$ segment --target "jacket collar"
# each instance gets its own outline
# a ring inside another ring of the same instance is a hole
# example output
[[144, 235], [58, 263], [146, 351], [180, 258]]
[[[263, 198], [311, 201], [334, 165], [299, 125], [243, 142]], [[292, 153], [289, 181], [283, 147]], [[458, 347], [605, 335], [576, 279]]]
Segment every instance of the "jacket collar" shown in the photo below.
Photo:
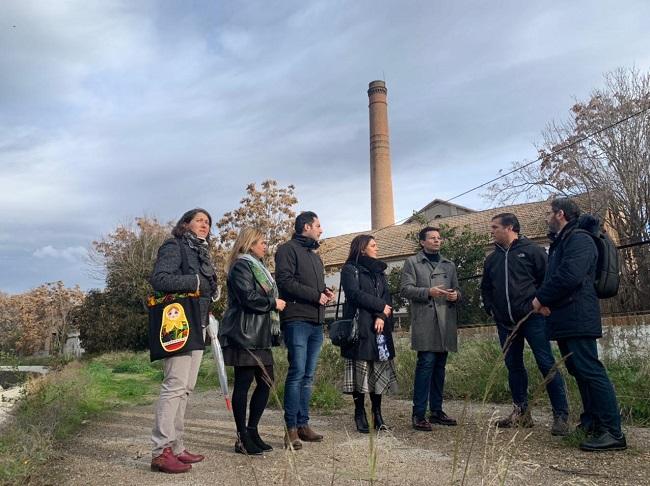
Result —
[[[416, 255], [418, 261], [423, 262], [429, 262], [429, 260], [422, 249]], [[440, 257], [440, 261], [439, 263], [445, 262], [450, 263], [452, 263], [450, 259], [445, 258], [441, 253]]]

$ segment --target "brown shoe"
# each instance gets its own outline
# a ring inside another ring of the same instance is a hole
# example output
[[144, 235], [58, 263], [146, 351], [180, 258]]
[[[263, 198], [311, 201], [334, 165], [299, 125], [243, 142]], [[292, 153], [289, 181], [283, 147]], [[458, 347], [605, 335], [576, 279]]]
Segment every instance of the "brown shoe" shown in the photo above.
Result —
[[495, 426], [498, 428], [508, 428], [515, 427], [530, 428], [534, 426], [534, 423], [529, 409], [522, 410], [520, 406], [514, 404], [513, 409], [510, 415], [495, 422]]
[[284, 440], [285, 448], [289, 448], [290, 446], [295, 450], [299, 450], [303, 447], [299, 437], [297, 428], [288, 428], [285, 434]]
[[190, 464], [185, 464], [175, 457], [170, 447], [164, 449], [162, 454], [152, 459], [151, 466], [151, 471], [156, 471], [173, 474], [178, 473], [184, 473], [190, 471], [192, 467]]
[[422, 417], [418, 417], [414, 415], [412, 418], [412, 426], [415, 430], [431, 432], [433, 430], [432, 427], [431, 423], [426, 420], [426, 419]]
[[189, 464], [196, 463], [200, 462], [204, 460], [204, 456], [199, 454], [193, 454], [186, 450], [176, 456], [179, 461], [185, 464]]
[[298, 427], [298, 435], [301, 440], [308, 442], [319, 442], [323, 440], [323, 436], [314, 432], [309, 425], [304, 425], [306, 426]]

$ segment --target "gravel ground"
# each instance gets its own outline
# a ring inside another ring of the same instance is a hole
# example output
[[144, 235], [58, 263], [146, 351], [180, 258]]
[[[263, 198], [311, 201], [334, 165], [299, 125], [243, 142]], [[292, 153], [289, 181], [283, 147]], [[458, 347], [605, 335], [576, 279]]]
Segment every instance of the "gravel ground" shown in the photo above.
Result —
[[326, 435], [323, 443], [305, 444], [302, 450], [292, 453], [282, 449], [282, 414], [276, 410], [267, 410], [262, 420], [261, 435], [276, 448], [262, 457], [246, 457], [232, 452], [235, 439], [234, 422], [216, 392], [202, 392], [191, 398], [186, 421], [186, 444], [190, 451], [206, 454], [205, 461], [195, 465], [189, 474], [167, 475], [149, 471], [150, 456], [149, 439], [153, 416], [153, 405], [134, 407], [109, 414], [88, 423], [80, 433], [62, 446], [56, 458], [50, 462], [35, 483], [46, 485], [110, 485], [221, 484], [254, 485], [258, 484], [299, 485], [355, 485], [366, 484], [391, 485], [463, 484], [467, 484], [550, 485], [650, 485], [650, 429], [630, 428], [626, 431], [630, 448], [625, 452], [585, 454], [549, 434], [551, 417], [548, 411], [536, 409], [533, 413], [537, 425], [532, 429], [498, 431], [485, 425], [493, 416], [509, 412], [509, 406], [466, 404], [459, 402], [446, 402], [446, 412], [462, 421], [460, 427], [435, 427], [433, 433], [413, 431], [410, 425], [410, 402], [387, 398], [383, 417], [394, 428], [376, 437], [376, 468], [370, 468], [372, 447], [368, 435], [357, 434], [351, 416], [352, 405], [335, 415], [315, 415], [311, 422], [314, 429]]

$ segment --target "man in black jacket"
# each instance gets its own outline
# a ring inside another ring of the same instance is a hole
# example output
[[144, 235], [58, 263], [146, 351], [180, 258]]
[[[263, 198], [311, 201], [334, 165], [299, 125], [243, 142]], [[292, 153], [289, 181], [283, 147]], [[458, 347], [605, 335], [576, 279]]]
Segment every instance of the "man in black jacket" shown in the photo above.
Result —
[[574, 201], [566, 198], [552, 200], [548, 214], [548, 221], [552, 242], [549, 252], [549, 264], [543, 284], [538, 290], [532, 304], [535, 309], [550, 308], [550, 315], [547, 319], [551, 339], [556, 339], [568, 371], [576, 380], [580, 393], [583, 406], [579, 428], [589, 435], [580, 445], [581, 449], [590, 451], [609, 450], [621, 450], [626, 448], [626, 441], [621, 429], [621, 422], [615, 392], [604, 367], [598, 357], [596, 339], [602, 337], [602, 330], [599, 303], [594, 285], [598, 256], [597, 248], [590, 233], [600, 223], [591, 215], [580, 215], [580, 210]]
[[275, 272], [280, 298], [286, 301], [286, 306], [281, 316], [284, 339], [288, 352], [289, 369], [286, 378], [284, 394], [284, 415], [287, 431], [285, 438], [285, 446], [299, 449], [303, 446], [300, 441], [320, 442], [324, 437], [314, 432], [309, 425], [309, 407], [315, 371], [323, 340], [324, 307], [333, 297], [333, 292], [325, 286], [323, 262], [315, 251], [319, 245], [318, 241], [322, 232], [318, 216], [310, 211], [299, 214], [295, 222], [295, 233], [291, 240], [279, 246], [275, 256]]
[[496, 426], [506, 428], [515, 426], [532, 427], [533, 422], [528, 405], [528, 377], [524, 362], [524, 339], [528, 342], [540, 371], [547, 381], [546, 387], [553, 410], [554, 420], [551, 431], [553, 435], [563, 436], [568, 434], [568, 407], [564, 382], [560, 373], [556, 372], [556, 365], [551, 349], [544, 318], [541, 314], [532, 314], [518, 326], [516, 325], [533, 309], [531, 301], [544, 278], [547, 260], [544, 249], [520, 235], [520, 224], [515, 214], [501, 213], [492, 218], [490, 229], [495, 243], [495, 250], [485, 259], [481, 290], [485, 310], [495, 319], [508, 373], [510, 390], [513, 398], [513, 410], [510, 415], [497, 421]]

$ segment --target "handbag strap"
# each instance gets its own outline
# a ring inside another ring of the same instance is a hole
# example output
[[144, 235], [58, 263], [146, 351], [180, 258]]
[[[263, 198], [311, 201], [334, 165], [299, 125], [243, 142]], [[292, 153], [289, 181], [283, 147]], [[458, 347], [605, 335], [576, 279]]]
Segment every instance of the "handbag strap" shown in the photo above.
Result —
[[[338, 320], [338, 315], [340, 302], [342, 286], [342, 270], [341, 273], [341, 277], [339, 286], [337, 302], [335, 316], [335, 320]], [[357, 265], [353, 265], [355, 278], [358, 284], [359, 280], [359, 277], [358, 270], [356, 266]]]

